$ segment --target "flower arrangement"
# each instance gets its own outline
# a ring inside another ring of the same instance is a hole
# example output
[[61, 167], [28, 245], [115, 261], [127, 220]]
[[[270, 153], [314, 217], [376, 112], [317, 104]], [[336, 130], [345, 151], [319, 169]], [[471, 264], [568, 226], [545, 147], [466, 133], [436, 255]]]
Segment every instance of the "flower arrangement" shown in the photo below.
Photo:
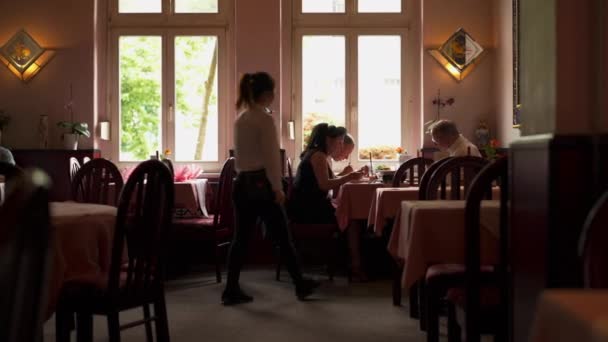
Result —
[[188, 166], [188, 165], [185, 166], [176, 168], [174, 176], [174, 181], [179, 182], [181, 182], [189, 180], [198, 178], [203, 174], [203, 170], [199, 167], [192, 165]]
[[405, 150], [401, 147], [397, 147], [395, 150], [396, 153], [398, 154], [402, 154], [404, 151]]
[[65, 104], [64, 109], [69, 112], [70, 116], [70, 121], [61, 121], [57, 123], [57, 126], [64, 128], [67, 131], [63, 134], [73, 134], [77, 136], [83, 136], [90, 137], [90, 132], [88, 128], [88, 124], [84, 122], [75, 122], [74, 119], [73, 104], [74, 106], [73, 97], [72, 86], [70, 83], [70, 97], [69, 101]]
[[169, 149], [165, 149], [162, 156], [162, 159], [170, 159], [171, 155], [172, 155], [172, 151]]
[[484, 150], [486, 158], [489, 160], [494, 160], [498, 158], [499, 156], [497, 152], [497, 148], [498, 149], [500, 145], [499, 141], [495, 139], [491, 139], [489, 143], [483, 146], [482, 149]]
[[0, 131], [4, 129], [10, 122], [11, 121], [11, 117], [7, 114], [6, 114], [4, 110], [0, 110]]

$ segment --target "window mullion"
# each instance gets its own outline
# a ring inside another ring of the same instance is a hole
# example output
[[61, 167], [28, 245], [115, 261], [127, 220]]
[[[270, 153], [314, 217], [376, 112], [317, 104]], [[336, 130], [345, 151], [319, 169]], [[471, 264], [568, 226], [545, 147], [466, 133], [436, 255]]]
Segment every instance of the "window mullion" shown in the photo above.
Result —
[[[358, 141], [358, 77], [357, 34], [351, 30], [347, 35], [348, 38], [347, 43], [347, 86], [348, 102], [347, 106], [348, 110], [347, 124], [347, 128], [351, 135]], [[358, 156], [357, 150], [352, 152], [357, 156]], [[354, 158], [355, 162], [357, 162], [359, 158]]]

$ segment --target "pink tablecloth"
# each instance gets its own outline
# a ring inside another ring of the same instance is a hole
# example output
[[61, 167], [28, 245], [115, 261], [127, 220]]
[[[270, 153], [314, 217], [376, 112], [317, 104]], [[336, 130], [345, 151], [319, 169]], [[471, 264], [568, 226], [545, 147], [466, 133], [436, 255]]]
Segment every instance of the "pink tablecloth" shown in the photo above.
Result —
[[401, 202], [405, 200], [418, 200], [418, 187], [402, 187], [400, 188], [377, 188], [371, 202], [368, 218], [368, 226], [374, 225], [373, 226], [374, 231], [377, 236], [382, 236], [384, 228], [388, 220], [394, 219], [399, 210]]
[[51, 223], [55, 231], [55, 243], [53, 268], [50, 275], [49, 304], [48, 318], [54, 310], [62, 284], [71, 280], [75, 280], [96, 284], [102, 287], [107, 284], [107, 275], [109, 270], [117, 209], [110, 206], [69, 202], [51, 202], [50, 208]]
[[[395, 222], [388, 246], [389, 252], [396, 258], [404, 261], [404, 269], [402, 281], [403, 288], [409, 288], [417, 281], [423, 278], [428, 266], [439, 263], [464, 263], [465, 248], [464, 215], [465, 201], [406, 201], [402, 202], [400, 213]], [[481, 259], [483, 264], [492, 264], [497, 262], [498, 258], [499, 201], [483, 201], [481, 215], [481, 225], [484, 229], [480, 231], [481, 245]]]
[[608, 342], [608, 290], [590, 290], [545, 290], [539, 300], [532, 330], [529, 341], [534, 342]]
[[368, 218], [371, 202], [377, 188], [384, 187], [384, 184], [375, 182], [353, 182], [351, 183], [347, 183], [342, 186], [338, 195], [334, 202], [336, 209], [336, 215], [339, 227], [341, 230], [345, 230], [348, 226], [351, 220], [364, 220]]

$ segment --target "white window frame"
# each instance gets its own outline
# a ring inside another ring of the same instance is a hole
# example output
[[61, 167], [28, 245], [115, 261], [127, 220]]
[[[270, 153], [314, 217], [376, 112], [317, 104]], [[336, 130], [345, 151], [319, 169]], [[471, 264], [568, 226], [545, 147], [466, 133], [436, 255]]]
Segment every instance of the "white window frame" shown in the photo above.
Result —
[[162, 37], [163, 60], [162, 69], [161, 144], [163, 150], [168, 148], [175, 152], [175, 131], [174, 108], [175, 97], [174, 58], [174, 37], [179, 36], [201, 36], [212, 35], [218, 37], [218, 116], [218, 161], [174, 161], [174, 163], [197, 164], [207, 172], [218, 172], [228, 156], [230, 128], [234, 120], [230, 115], [229, 105], [232, 101], [229, 82], [234, 76], [231, 60], [234, 60], [234, 41], [232, 37], [233, 17], [233, 0], [219, 0], [219, 13], [191, 14], [169, 14], [168, 9], [174, 6], [173, 0], [163, 0], [163, 14], [118, 14], [118, 0], [112, 0], [109, 9], [109, 52], [107, 77], [108, 81], [108, 107], [111, 112], [110, 116], [112, 121], [111, 132], [112, 150], [110, 154], [111, 158], [121, 165], [126, 166], [135, 165], [140, 162], [120, 160], [120, 141], [119, 82], [118, 74], [119, 66], [119, 37], [127, 35], [141, 36], [150, 35]]
[[[356, 13], [357, 0], [346, 0], [346, 13], [301, 13], [302, 0], [295, 0], [293, 6], [293, 33], [292, 96], [293, 100], [292, 111], [296, 127], [295, 156], [301, 154], [303, 141], [302, 130], [302, 37], [308, 35], [344, 35], [346, 40], [346, 65], [345, 76], [346, 90], [345, 99], [346, 103], [345, 124], [350, 134], [358, 141], [358, 64], [358, 36], [377, 35], [399, 35], [401, 39], [401, 85], [402, 89], [401, 104], [401, 146], [407, 146], [409, 140], [406, 135], [409, 118], [408, 102], [411, 97], [411, 90], [415, 83], [405, 76], [413, 70], [408, 69], [407, 56], [407, 50], [410, 45], [408, 37], [408, 17], [406, 13], [406, 0], [402, 0], [402, 13]], [[359, 167], [367, 164], [365, 160], [358, 161], [358, 144], [350, 161], [354, 166]], [[382, 163], [397, 164], [396, 161], [382, 161]], [[338, 162], [333, 167], [343, 167]]]

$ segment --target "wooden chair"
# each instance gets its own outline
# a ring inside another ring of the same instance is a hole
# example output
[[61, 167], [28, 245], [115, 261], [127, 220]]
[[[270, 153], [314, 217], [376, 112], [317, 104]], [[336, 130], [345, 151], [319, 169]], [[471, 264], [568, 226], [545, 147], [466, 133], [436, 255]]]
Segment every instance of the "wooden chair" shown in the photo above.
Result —
[[[436, 161], [427, 168], [424, 174], [420, 177], [419, 188], [419, 200], [427, 200], [427, 193], [431, 178], [435, 171], [445, 163], [452, 159], [454, 157], [449, 157]], [[444, 186], [446, 185], [441, 185]]]
[[404, 186], [404, 180], [408, 181], [407, 182], [407, 186], [418, 186], [420, 183], [420, 179], [425, 172], [428, 167], [433, 164], [433, 160], [421, 157], [417, 157], [409, 160], [400, 165], [396, 172], [392, 183], [392, 187], [400, 187]]
[[608, 231], [606, 228], [608, 225], [608, 192], [605, 192], [596, 202], [590, 211], [584, 225], [579, 244], [579, 252], [583, 264], [584, 284], [586, 288], [608, 288], [608, 248], [605, 247], [608, 245]]
[[[70, 331], [68, 322], [73, 313], [77, 314], [77, 333], [78, 341], [93, 341], [93, 315], [107, 315], [110, 342], [120, 341], [120, 330], [145, 324], [147, 341], [152, 341], [152, 330], [151, 321], [155, 322], [157, 341], [170, 341], [164, 290], [164, 278], [166, 247], [172, 217], [174, 198], [174, 189], [172, 176], [166, 166], [157, 160], [148, 160], [138, 165], [130, 176], [121, 194], [117, 215], [109, 277], [107, 287], [99, 289], [96, 285], [75, 282], [65, 285], [60, 296], [56, 316], [56, 342], [69, 341]], [[120, 326], [119, 312], [143, 306], [144, 319]], [[149, 304], [154, 304], [154, 317], [150, 312]]]
[[[467, 342], [479, 342], [481, 332], [495, 334], [495, 341], [506, 341], [507, 303], [507, 249], [508, 189], [508, 158], [501, 158], [483, 168], [472, 181], [466, 198], [465, 217], [465, 264], [439, 264], [431, 266], [427, 271], [425, 281], [427, 341], [432, 342], [439, 341], [439, 313], [443, 296], [447, 294], [448, 308], [448, 332], [450, 341], [460, 341], [460, 336], [455, 317], [455, 307], [463, 307], [465, 312], [465, 326]], [[499, 230], [500, 238], [499, 263], [495, 265], [481, 265], [480, 248], [480, 210], [482, 200], [491, 199], [492, 187], [496, 182], [500, 187], [500, 225]]]
[[214, 249], [214, 260], [216, 271], [216, 280], [218, 284], [222, 281], [221, 270], [221, 249], [230, 245], [233, 234], [234, 213], [233, 209], [232, 194], [234, 178], [236, 176], [235, 165], [235, 159], [231, 157], [226, 160], [221, 171], [217, 193], [215, 197], [214, 209], [216, 207], [216, 213], [207, 218], [194, 218], [176, 219], [173, 223], [175, 233], [188, 238], [205, 241], [213, 243]]
[[70, 181], [72, 181], [73, 183], [74, 178], [81, 166], [77, 158], [73, 157], [70, 157], [69, 162], [70, 166], [69, 167], [70, 177]]
[[0, 325], [0, 340], [8, 342], [33, 342], [42, 340], [43, 313], [46, 308], [46, 296], [48, 273], [50, 265], [53, 236], [49, 220], [48, 195], [50, 183], [45, 173], [39, 170], [33, 170], [17, 176], [12, 180], [13, 185], [8, 193], [7, 201], [0, 209], [0, 257], [3, 265], [0, 269]]
[[77, 202], [110, 205], [116, 206], [123, 186], [123, 179], [121, 174], [117, 167], [110, 161], [102, 158], [96, 158], [83, 165], [77, 172], [72, 180], [72, 200]]
[[172, 176], [174, 176], [174, 169], [172, 161], [169, 159], [163, 158], [161, 161], [168, 167], [170, 171]]
[[[467, 157], [454, 157], [441, 164], [432, 174], [428, 182], [428, 187], [424, 189], [426, 193], [425, 198], [429, 200], [443, 199], [458, 200], [464, 199], [467, 193], [472, 181], [482, 168], [488, 164], [488, 160], [478, 157], [465, 156]], [[447, 185], [449, 181], [449, 199], [447, 192]]]
[[[440, 166], [452, 158], [445, 158], [434, 162], [429, 166], [427, 167], [422, 175], [419, 174], [419, 200], [426, 200], [426, 194], [431, 176]], [[393, 271], [392, 297], [393, 305], [397, 306], [401, 305], [402, 293], [401, 282], [403, 271], [403, 264], [395, 263]], [[409, 314], [411, 318], [420, 318], [421, 312], [419, 293], [419, 286], [413, 286], [409, 291]], [[421, 321], [422, 328], [424, 329], [424, 322]]]
[[[337, 233], [339, 229], [336, 224], [303, 224], [290, 221], [289, 226], [290, 231], [295, 244], [309, 243], [313, 243], [321, 245], [322, 253], [326, 262], [329, 279], [333, 280], [338, 249], [337, 242]], [[286, 199], [290, 200], [293, 190], [294, 179], [291, 159], [287, 157], [287, 190]], [[277, 261], [275, 273], [275, 279], [279, 282], [283, 262], [279, 246], [275, 246]]]

